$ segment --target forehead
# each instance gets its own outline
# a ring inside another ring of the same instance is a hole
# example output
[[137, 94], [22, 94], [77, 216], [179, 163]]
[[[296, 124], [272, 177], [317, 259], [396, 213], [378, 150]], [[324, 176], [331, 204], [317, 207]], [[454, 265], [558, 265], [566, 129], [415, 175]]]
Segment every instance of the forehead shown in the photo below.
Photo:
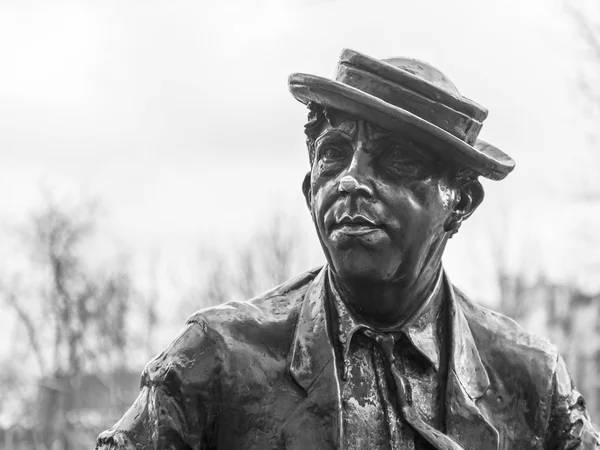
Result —
[[[393, 133], [374, 124], [352, 116], [339, 112], [331, 112], [326, 109], [325, 114], [326, 119], [318, 137], [333, 133], [337, 133], [349, 139], [355, 139], [360, 138], [372, 141], [387, 139], [394, 137]], [[362, 133], [358, 133], [361, 128]]]
[[333, 113], [326, 111], [325, 116], [326, 119], [315, 141], [317, 147], [327, 143], [333, 142], [346, 141], [357, 142], [361, 141], [366, 144], [362, 147], [367, 152], [377, 152], [381, 150], [392, 148], [396, 148], [428, 162], [433, 162], [440, 159], [436, 154], [422, 144], [416, 142], [409, 137], [401, 134], [392, 132], [367, 121], [337, 111]]

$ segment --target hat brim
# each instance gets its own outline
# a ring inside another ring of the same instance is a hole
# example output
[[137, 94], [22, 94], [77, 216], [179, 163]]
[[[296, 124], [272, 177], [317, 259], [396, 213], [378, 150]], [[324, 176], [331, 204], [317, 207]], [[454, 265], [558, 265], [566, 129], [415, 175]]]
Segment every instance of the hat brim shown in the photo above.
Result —
[[477, 173], [489, 179], [500, 180], [504, 178], [514, 169], [515, 163], [512, 158], [496, 147], [480, 139], [472, 146], [442, 129], [415, 115], [410, 112], [348, 85], [332, 80], [314, 75], [296, 73], [289, 76], [288, 84], [292, 95], [300, 102], [307, 104], [312, 101], [325, 107], [340, 110], [383, 127], [383, 128], [409, 136], [420, 142], [429, 143], [433, 150], [439, 149], [439, 155], [444, 158], [448, 158], [468, 167]]

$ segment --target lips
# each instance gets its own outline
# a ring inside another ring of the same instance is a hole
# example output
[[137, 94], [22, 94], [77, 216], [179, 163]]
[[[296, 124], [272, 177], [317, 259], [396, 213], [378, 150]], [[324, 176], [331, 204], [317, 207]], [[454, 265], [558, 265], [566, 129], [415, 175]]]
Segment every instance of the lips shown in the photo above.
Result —
[[345, 213], [339, 220], [335, 221], [332, 228], [332, 232], [338, 231], [345, 234], [360, 235], [373, 232], [383, 228], [383, 226], [367, 216], [359, 215], [351, 216]]
[[334, 227], [349, 226], [362, 226], [381, 227], [374, 220], [364, 215], [360, 214], [352, 216], [348, 215], [349, 214], [344, 214], [340, 219], [335, 221]]

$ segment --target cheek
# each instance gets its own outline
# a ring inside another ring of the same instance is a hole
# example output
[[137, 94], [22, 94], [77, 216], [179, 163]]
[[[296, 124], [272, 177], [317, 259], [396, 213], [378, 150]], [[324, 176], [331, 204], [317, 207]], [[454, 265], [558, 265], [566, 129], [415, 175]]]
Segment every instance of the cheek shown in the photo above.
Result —
[[405, 215], [413, 216], [414, 231], [428, 234], [433, 230], [437, 230], [440, 225], [444, 223], [451, 212], [456, 198], [455, 190], [444, 180], [434, 179], [427, 179], [414, 182], [407, 186], [403, 200], [398, 199], [394, 202], [397, 206], [397, 210], [403, 209]]
[[420, 204], [422, 208], [431, 212], [443, 211], [448, 213], [452, 208], [456, 198], [456, 191], [449, 184], [446, 180], [437, 178], [429, 178], [413, 184], [412, 191], [415, 197], [415, 201]]
[[451, 210], [452, 207], [456, 199], [456, 190], [450, 186], [446, 180], [440, 180], [438, 183], [437, 195], [443, 207], [447, 210]]
[[386, 197], [388, 198], [389, 204], [393, 204], [396, 211], [415, 216], [415, 218], [420, 217], [426, 217], [436, 213], [440, 209], [440, 205], [444, 205], [447, 201], [443, 192], [435, 181], [428, 179], [424, 180], [420, 180], [407, 183], [401, 186], [396, 186], [387, 193]]
[[331, 196], [329, 195], [336, 190], [336, 174], [322, 168], [318, 163], [311, 172], [311, 189], [314, 201], [323, 203], [324, 199]]
[[331, 196], [333, 185], [334, 184], [331, 180], [313, 179], [311, 186], [312, 197], [311, 210], [313, 217], [313, 219], [317, 225], [321, 226], [326, 212], [334, 201], [332, 194]]
[[432, 185], [428, 199], [427, 209], [429, 213], [429, 217], [430, 225], [434, 230], [438, 230], [443, 227], [451, 213], [456, 201], [456, 190], [452, 187], [444, 180], [437, 180], [437, 182]]
[[322, 160], [314, 162], [311, 172], [311, 179], [313, 183], [322, 182], [331, 178], [335, 177], [344, 169], [345, 165], [343, 161], [335, 163], [331, 163], [327, 164]]

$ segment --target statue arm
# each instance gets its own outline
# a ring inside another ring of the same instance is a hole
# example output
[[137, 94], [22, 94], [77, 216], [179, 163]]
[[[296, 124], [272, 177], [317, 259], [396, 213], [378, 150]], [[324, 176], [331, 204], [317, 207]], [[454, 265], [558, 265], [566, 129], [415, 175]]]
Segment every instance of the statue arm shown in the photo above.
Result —
[[[178, 444], [171, 447], [175, 449], [190, 449], [191, 447], [184, 442], [185, 434], [180, 416], [181, 407], [163, 388], [156, 386], [143, 386], [138, 397], [132, 406], [116, 424], [98, 437], [96, 450], [132, 450], [140, 448], [149, 449], [165, 448], [166, 446], [157, 445], [159, 441], [164, 441], [164, 436], [168, 435], [171, 440], [176, 439]], [[167, 417], [162, 417], [166, 411]]]
[[556, 371], [554, 375], [552, 399], [549, 424], [546, 439], [546, 449], [551, 450], [588, 450], [600, 448], [600, 439], [593, 426], [583, 397], [576, 389], [568, 373], [563, 359], [559, 356]]
[[215, 347], [216, 342], [204, 322], [197, 318], [189, 323], [170, 346], [147, 365], [142, 376], [141, 390], [137, 399], [120, 420], [111, 428], [99, 435], [95, 450], [136, 450], [141, 448], [151, 450], [167, 449], [178, 450], [204, 450], [213, 448], [214, 437], [209, 431], [214, 434], [218, 399], [213, 398], [219, 391], [218, 362], [220, 358]]

